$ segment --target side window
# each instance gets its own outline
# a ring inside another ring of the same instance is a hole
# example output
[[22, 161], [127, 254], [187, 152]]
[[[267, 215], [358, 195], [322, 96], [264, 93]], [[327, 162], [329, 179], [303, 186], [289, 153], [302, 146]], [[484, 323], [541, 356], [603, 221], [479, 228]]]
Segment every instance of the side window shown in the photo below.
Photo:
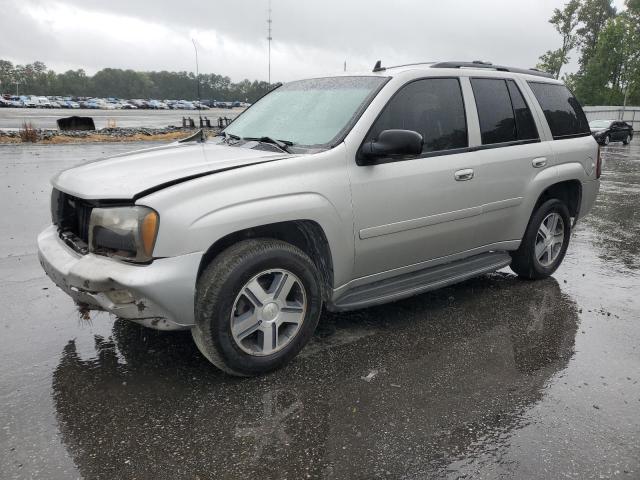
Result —
[[466, 119], [461, 88], [458, 80], [451, 78], [434, 78], [420, 80], [410, 83], [399, 90], [386, 106], [370, 131], [367, 140], [375, 140], [382, 131], [390, 129], [399, 129], [412, 130], [421, 134], [424, 140], [423, 153], [468, 147]]
[[586, 117], [580, 105], [573, 95], [566, 86], [562, 85], [538, 82], [529, 82], [530, 87], [543, 110], [554, 139], [559, 139], [590, 135], [590, 131]]
[[506, 82], [502, 79], [495, 79], [473, 78], [471, 82], [474, 94], [479, 117], [482, 142], [483, 145], [509, 142], [517, 140], [517, 135], [516, 124], [510, 97]]
[[513, 80], [508, 80], [507, 83], [515, 116], [518, 140], [525, 140], [538, 139], [539, 135], [531, 112], [525, 101], [519, 88]]

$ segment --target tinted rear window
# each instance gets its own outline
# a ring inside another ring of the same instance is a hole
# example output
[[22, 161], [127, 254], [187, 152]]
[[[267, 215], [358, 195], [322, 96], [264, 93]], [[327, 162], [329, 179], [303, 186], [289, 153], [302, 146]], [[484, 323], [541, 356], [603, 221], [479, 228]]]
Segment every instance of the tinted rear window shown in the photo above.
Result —
[[535, 140], [539, 138], [533, 117], [519, 89], [514, 81], [501, 79], [471, 78], [471, 81], [479, 117], [482, 141], [483, 145], [518, 141]]
[[507, 86], [505, 81], [501, 79], [487, 79], [473, 78], [471, 81], [473, 89], [479, 117], [482, 141], [483, 144], [491, 144], [509, 142], [517, 140], [517, 133], [515, 119], [511, 102]]
[[458, 79], [440, 78], [438, 79], [425, 79], [412, 82], [402, 88], [388, 103], [370, 131], [367, 140], [376, 139], [382, 130], [395, 129], [413, 130], [421, 134], [424, 140], [423, 153], [468, 147], [466, 119], [461, 89]]
[[523, 140], [538, 139], [539, 137], [532, 114], [521, 93], [519, 88], [513, 80], [508, 80], [507, 82], [516, 120], [516, 126], [518, 134], [518, 140]]
[[590, 129], [585, 115], [580, 105], [573, 95], [566, 86], [539, 82], [528, 82], [531, 88], [542, 108], [552, 133], [554, 139], [560, 139], [588, 135], [590, 134]]

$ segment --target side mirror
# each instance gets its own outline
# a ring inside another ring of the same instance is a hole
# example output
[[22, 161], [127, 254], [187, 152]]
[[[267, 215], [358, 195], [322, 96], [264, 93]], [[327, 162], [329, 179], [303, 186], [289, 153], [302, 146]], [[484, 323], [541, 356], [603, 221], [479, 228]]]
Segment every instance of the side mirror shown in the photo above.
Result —
[[418, 155], [422, 152], [423, 144], [423, 136], [417, 132], [411, 130], [391, 129], [382, 131], [376, 140], [364, 143], [361, 149], [361, 154], [364, 159], [372, 159], [393, 155]]

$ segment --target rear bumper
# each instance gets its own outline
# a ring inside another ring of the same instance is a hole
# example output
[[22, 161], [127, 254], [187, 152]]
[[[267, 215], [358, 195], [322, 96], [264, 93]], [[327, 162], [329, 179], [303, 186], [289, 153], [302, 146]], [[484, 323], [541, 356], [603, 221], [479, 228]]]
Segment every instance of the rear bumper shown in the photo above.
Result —
[[585, 216], [590, 212], [594, 205], [600, 188], [600, 179], [582, 182], [582, 188], [581, 203], [579, 213], [579, 218], [583, 218]]
[[60, 240], [55, 226], [50, 226], [39, 235], [37, 240], [40, 263], [48, 276], [80, 306], [92, 310], [103, 310], [122, 318], [128, 319], [156, 329], [165, 330], [187, 329], [194, 325], [194, 304], [196, 279], [202, 253], [200, 252], [170, 258], [158, 259], [148, 265], [137, 265], [127, 264], [107, 257], [91, 254], [81, 255], [72, 250]]

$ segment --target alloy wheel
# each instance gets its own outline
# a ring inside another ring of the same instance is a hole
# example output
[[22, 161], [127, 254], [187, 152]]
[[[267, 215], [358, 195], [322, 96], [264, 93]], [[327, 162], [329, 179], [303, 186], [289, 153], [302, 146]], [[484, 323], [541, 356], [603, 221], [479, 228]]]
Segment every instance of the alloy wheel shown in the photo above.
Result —
[[288, 270], [282, 269], [272, 269], [261, 272], [249, 280], [241, 289], [234, 302], [230, 319], [232, 335], [238, 347], [246, 353], [256, 356], [263, 356], [272, 354], [286, 347], [293, 339], [299, 330], [304, 320], [307, 309], [307, 296], [304, 286], [298, 277]]
[[553, 264], [558, 257], [562, 249], [564, 242], [564, 233], [565, 226], [562, 218], [557, 212], [551, 212], [542, 221], [537, 233], [535, 247], [535, 256], [538, 262], [544, 267], [548, 267]]

